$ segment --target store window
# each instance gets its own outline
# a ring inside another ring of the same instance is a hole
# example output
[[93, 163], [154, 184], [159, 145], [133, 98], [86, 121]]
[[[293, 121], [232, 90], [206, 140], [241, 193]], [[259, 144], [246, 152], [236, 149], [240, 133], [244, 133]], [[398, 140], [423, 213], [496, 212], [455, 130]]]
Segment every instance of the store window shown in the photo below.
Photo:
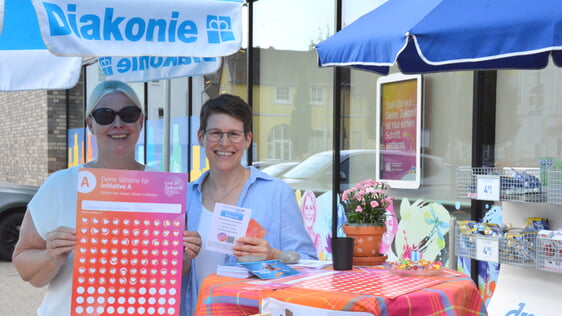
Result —
[[559, 68], [551, 64], [541, 70], [506, 70], [498, 71], [496, 104], [496, 139], [495, 154], [496, 166], [500, 168], [520, 167], [525, 168], [539, 168], [539, 157], [562, 157], [562, 123], [562, 114], [560, 108], [562, 97], [562, 75]]
[[[187, 172], [188, 168], [188, 109], [187, 93], [188, 89], [187, 78], [175, 78], [177, 79], [152, 81], [147, 83], [148, 94], [146, 132], [146, 157], [148, 165], [158, 170], [176, 172]], [[166, 104], [168, 99], [170, 105]]]
[[[333, 33], [334, 10], [333, 3], [322, 0], [301, 1], [295, 0], [287, 1], [262, 1], [254, 2], [253, 29], [254, 53], [259, 63], [255, 65], [258, 76], [254, 77], [253, 93], [255, 162], [274, 159], [280, 163], [290, 161], [302, 161], [319, 152], [331, 150], [333, 135], [332, 128], [333, 124], [332, 87], [333, 69], [318, 67], [314, 45]], [[291, 23], [286, 23], [278, 18], [291, 15]], [[297, 187], [303, 190], [307, 187]], [[332, 182], [329, 178], [328, 185]]]
[[[470, 218], [470, 201], [466, 199], [458, 199], [456, 193], [456, 168], [471, 165], [472, 123], [472, 72], [448, 72], [423, 75], [422, 109], [421, 154], [421, 182], [419, 189], [391, 189], [389, 193], [395, 197], [391, 211], [393, 224], [393, 243], [388, 255], [408, 256], [410, 251], [422, 251], [425, 259], [448, 262], [448, 241], [449, 222], [451, 218], [464, 219]], [[340, 190], [344, 190], [365, 179], [376, 179], [375, 159], [378, 154], [376, 132], [377, 95], [376, 84], [381, 75], [368, 72], [351, 70], [348, 82], [342, 92], [342, 117], [343, 146], [341, 156], [363, 155], [358, 159], [350, 159], [340, 165], [346, 180], [341, 182]], [[392, 73], [399, 72], [394, 67]]]

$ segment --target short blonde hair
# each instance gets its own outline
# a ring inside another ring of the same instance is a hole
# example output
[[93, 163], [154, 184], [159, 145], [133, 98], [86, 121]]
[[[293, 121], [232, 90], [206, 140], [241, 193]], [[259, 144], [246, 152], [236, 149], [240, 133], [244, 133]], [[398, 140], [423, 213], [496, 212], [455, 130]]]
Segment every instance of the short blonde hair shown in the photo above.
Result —
[[109, 81], [104, 81], [100, 83], [95, 87], [90, 96], [88, 102], [86, 110], [86, 116], [90, 115], [94, 110], [98, 104], [101, 99], [105, 96], [109, 94], [116, 93], [122, 93], [128, 97], [136, 106], [140, 108], [144, 114], [144, 110], [138, 97], [135, 91], [127, 84], [121, 81], [113, 80]]

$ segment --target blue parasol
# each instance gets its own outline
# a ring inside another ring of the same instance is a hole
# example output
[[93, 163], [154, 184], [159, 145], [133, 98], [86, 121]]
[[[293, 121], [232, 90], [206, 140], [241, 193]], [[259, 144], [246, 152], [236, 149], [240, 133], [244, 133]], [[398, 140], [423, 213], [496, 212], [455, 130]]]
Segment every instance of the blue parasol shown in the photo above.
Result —
[[547, 66], [550, 55], [557, 66], [562, 66], [562, 6], [559, 0], [426, 0], [422, 1], [410, 0], [389, 0], [317, 45], [318, 60], [319, 66], [342, 66], [388, 74], [390, 66], [397, 64], [402, 73], [418, 73], [459, 70], [521, 69], [541, 69]]

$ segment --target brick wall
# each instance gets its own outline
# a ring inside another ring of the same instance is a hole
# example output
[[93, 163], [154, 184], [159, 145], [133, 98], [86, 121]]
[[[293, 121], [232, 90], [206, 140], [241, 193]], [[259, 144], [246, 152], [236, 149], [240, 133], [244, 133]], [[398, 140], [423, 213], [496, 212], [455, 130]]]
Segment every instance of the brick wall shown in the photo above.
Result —
[[47, 163], [48, 159], [47, 154], [48, 144], [47, 139], [47, 122], [45, 118], [47, 114], [47, 91], [26, 91], [22, 92], [0, 92], [0, 181], [11, 182], [21, 184], [40, 185], [48, 174]]
[[[83, 126], [83, 84], [82, 79], [75, 87], [69, 90], [40, 90], [17, 92], [0, 92], [0, 182], [8, 182], [31, 185], [41, 185], [48, 175], [67, 166], [67, 128], [79, 127]], [[67, 107], [70, 119], [67, 123]]]
[[84, 112], [83, 87], [81, 80], [76, 86], [69, 90], [52, 90], [48, 92], [48, 100], [47, 121], [49, 134], [48, 135], [48, 170], [49, 174], [56, 171], [67, 167], [68, 148], [67, 129], [72, 128], [84, 127], [83, 110]]

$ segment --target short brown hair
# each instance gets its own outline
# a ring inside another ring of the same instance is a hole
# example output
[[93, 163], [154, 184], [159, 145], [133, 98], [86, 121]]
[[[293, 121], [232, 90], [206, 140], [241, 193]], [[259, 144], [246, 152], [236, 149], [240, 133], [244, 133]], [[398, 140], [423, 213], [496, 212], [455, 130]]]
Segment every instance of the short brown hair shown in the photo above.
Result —
[[248, 103], [238, 96], [230, 94], [222, 94], [214, 98], [207, 100], [202, 106], [200, 114], [200, 131], [206, 131], [209, 117], [213, 114], [226, 114], [242, 121], [243, 123], [244, 132], [246, 135], [252, 131], [252, 110]]

